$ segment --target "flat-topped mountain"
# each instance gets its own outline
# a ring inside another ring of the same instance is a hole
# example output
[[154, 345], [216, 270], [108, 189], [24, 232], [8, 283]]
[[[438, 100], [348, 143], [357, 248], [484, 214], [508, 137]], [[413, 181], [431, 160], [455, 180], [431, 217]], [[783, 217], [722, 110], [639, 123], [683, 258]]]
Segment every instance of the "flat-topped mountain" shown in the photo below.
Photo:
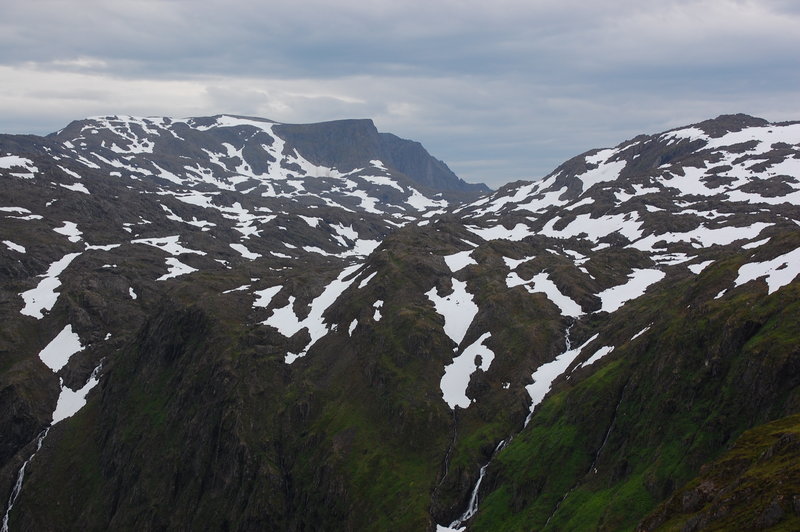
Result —
[[730, 115], [588, 152], [567, 161], [540, 181], [511, 183], [495, 191], [464, 183], [418, 144], [379, 132], [368, 119], [293, 126], [233, 115], [190, 119], [106, 117], [81, 120], [48, 137], [0, 135], [0, 321], [0, 500], [6, 500], [3, 526], [9, 530], [166, 529], [291, 530], [698, 530], [719, 527], [788, 530], [799, 526], [796, 427], [800, 407], [800, 122], [773, 123], [743, 115]]
[[140, 118], [121, 116], [99, 117], [73, 122], [64, 129], [47, 137], [71, 151], [78, 161], [90, 162], [102, 168], [115, 167], [119, 172], [135, 176], [152, 176], [186, 186], [205, 185], [222, 189], [235, 189], [257, 195], [268, 193], [303, 195], [305, 186], [311, 187], [311, 195], [332, 195], [338, 192], [342, 198], [357, 184], [360, 192], [366, 192], [388, 208], [398, 202], [405, 208], [434, 206], [434, 196], [463, 200], [489, 191], [484, 185], [471, 185], [458, 178], [444, 163], [434, 158], [418, 143], [377, 131], [371, 120], [347, 120], [301, 125], [281, 124], [264, 119], [222, 115], [202, 118]]

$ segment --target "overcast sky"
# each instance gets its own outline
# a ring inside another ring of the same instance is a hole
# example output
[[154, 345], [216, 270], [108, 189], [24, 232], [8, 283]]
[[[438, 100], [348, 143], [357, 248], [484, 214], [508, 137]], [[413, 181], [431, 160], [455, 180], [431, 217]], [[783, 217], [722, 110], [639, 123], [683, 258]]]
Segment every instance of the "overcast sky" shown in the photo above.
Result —
[[73, 120], [95, 115], [202, 116], [226, 113], [264, 117], [292, 124], [347, 118], [373, 118], [379, 130], [420, 141], [465, 180], [496, 186], [519, 179], [539, 179], [566, 159], [591, 148], [613, 146], [640, 133], [652, 133], [728, 113], [743, 112], [776, 121], [800, 119], [800, 3], [795, 0], [594, 0], [419, 0], [269, 0], [1, 0], [0, 5], [0, 133], [51, 133]]

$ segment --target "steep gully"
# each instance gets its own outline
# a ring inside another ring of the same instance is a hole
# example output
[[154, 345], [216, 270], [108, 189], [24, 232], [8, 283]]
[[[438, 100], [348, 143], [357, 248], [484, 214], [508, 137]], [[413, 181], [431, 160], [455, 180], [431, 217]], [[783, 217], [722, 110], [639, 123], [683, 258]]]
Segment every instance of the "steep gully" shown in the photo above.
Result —
[[73, 415], [84, 406], [88, 392], [99, 383], [100, 373], [103, 366], [103, 361], [95, 368], [83, 388], [74, 391], [64, 385], [61, 380], [61, 395], [53, 411], [51, 423], [35, 438], [36, 448], [19, 469], [16, 481], [9, 498], [4, 515], [0, 532], [9, 532], [8, 526], [11, 511], [21, 492], [23, 486], [26, 468], [40, 450], [45, 439], [53, 425]]
[[[466, 510], [455, 520], [447, 526], [437, 525], [437, 532], [464, 532], [467, 527], [463, 525], [477, 513], [479, 501], [479, 490], [487, 469], [495, 458], [513, 439], [513, 435], [506, 439], [502, 440], [498, 443], [489, 460], [480, 468], [478, 478], [472, 489]], [[603, 442], [597, 452], [589, 471], [593, 470], [613, 428], [618, 408], [624, 394], [624, 387], [622, 393], [615, 409], [611, 423], [606, 432]], [[565, 330], [565, 345], [564, 354], [572, 351], [571, 330], [577, 321], [572, 321]], [[453, 438], [447, 453], [445, 468], [447, 467], [452, 449], [455, 443], [457, 419], [454, 411], [453, 424]], [[548, 519], [548, 523], [562, 502], [575, 489], [574, 485], [562, 498], [558, 503]], [[523, 425], [523, 429], [527, 426], [533, 414], [534, 404]], [[434, 493], [434, 499], [438, 490], [438, 486]], [[445, 477], [447, 474], [447, 469], [445, 469]]]
[[22, 489], [26, 468], [41, 448], [42, 444], [48, 433], [51, 427], [52, 426], [48, 426], [36, 437], [36, 448], [26, 461], [22, 465], [18, 473], [16, 481], [8, 501], [2, 524], [2, 528], [0, 528], [0, 532], [9, 532], [9, 519], [10, 513]]
[[618, 411], [625, 395], [626, 390], [631, 380], [628, 380], [622, 389], [614, 410], [611, 421], [605, 433], [602, 443], [596, 452], [593, 460], [586, 472], [577, 479], [575, 483], [561, 498], [557, 503], [545, 523], [544, 530], [549, 524], [559, 509], [561, 505], [566, 499], [578, 486], [582, 478], [591, 473], [596, 473], [596, 466], [601, 455], [607, 443], [616, 423]]

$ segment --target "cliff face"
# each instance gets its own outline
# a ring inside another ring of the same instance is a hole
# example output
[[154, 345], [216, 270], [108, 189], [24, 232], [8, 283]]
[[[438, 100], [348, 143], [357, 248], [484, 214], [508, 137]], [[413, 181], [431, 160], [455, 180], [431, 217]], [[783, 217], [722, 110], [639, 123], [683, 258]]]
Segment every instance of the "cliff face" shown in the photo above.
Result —
[[796, 326], [800, 318], [800, 124], [775, 124], [736, 114], [576, 156], [541, 181], [513, 183], [480, 198], [416, 143], [377, 133], [370, 120], [289, 126], [252, 118], [143, 119], [108, 117], [76, 122], [49, 138], [0, 136], [1, 194], [0, 251], [0, 493], [7, 493], [6, 520], [9, 530], [119, 529], [338, 530], [416, 530], [713, 529], [744, 521], [757, 528], [791, 529], [797, 518], [793, 422], [800, 409], [800, 362]]

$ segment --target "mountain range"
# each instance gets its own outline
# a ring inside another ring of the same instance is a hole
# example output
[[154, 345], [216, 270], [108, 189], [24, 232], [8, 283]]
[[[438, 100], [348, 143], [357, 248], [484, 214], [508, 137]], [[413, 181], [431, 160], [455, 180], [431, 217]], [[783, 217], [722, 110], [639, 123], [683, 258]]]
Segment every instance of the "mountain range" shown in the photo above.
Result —
[[0, 135], [0, 501], [4, 501], [4, 530], [644, 530], [800, 529], [800, 122], [773, 123], [745, 115], [728, 115], [577, 155], [539, 181], [510, 183], [495, 191], [465, 182], [417, 143], [378, 131], [369, 119], [293, 125], [257, 118], [223, 115], [187, 119], [108, 116], [76, 121], [51, 136]]

